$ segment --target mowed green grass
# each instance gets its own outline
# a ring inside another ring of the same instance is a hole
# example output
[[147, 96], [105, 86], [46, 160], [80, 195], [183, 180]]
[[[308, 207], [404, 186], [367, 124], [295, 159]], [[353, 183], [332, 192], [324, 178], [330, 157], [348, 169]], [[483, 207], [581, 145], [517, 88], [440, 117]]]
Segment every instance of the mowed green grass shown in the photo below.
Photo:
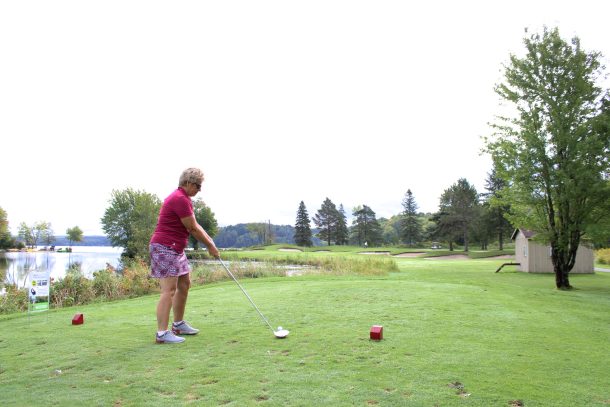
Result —
[[[511, 406], [610, 406], [610, 377], [608, 369], [610, 337], [610, 273], [570, 277], [577, 290], [567, 292], [554, 290], [553, 276], [516, 273], [509, 268], [493, 273], [504, 260], [448, 260], [398, 258], [399, 271], [383, 277], [335, 276], [307, 276], [242, 280], [242, 284], [272, 324], [291, 330], [287, 339], [276, 339], [235, 284], [229, 281], [192, 289], [186, 318], [203, 331], [180, 345], [155, 345], [154, 341], [156, 296], [57, 310], [45, 314], [0, 317], [0, 380], [3, 406], [48, 405], [152, 406], [159, 405], [306, 406], [322, 405], [343, 406]], [[378, 342], [368, 339], [371, 325], [383, 325], [384, 340]], [[85, 325], [71, 326], [71, 317], [79, 311], [85, 314]]]

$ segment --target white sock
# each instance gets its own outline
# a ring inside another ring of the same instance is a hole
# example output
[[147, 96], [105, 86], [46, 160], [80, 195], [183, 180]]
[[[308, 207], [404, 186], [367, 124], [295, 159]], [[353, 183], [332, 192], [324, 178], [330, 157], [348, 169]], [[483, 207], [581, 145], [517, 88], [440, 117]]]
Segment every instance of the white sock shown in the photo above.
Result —
[[180, 321], [173, 322], [173, 325], [174, 327], [179, 325], [183, 323], [184, 321], [182, 320]]
[[166, 333], [167, 331], [168, 330], [165, 330], [161, 331], [157, 331], [157, 336], [159, 336], [159, 337]]

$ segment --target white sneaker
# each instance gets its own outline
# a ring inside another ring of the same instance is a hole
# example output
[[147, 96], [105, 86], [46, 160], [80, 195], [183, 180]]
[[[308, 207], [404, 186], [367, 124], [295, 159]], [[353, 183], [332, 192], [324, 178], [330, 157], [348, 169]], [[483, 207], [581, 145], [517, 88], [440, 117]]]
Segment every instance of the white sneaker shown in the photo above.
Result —
[[174, 334], [179, 335], [196, 335], [199, 331], [199, 330], [190, 326], [186, 321], [182, 321], [179, 325], [172, 324], [172, 330]]
[[185, 341], [185, 339], [177, 336], [171, 331], [165, 331], [162, 335], [156, 334], [156, 343], [160, 344], [167, 343], [180, 343]]

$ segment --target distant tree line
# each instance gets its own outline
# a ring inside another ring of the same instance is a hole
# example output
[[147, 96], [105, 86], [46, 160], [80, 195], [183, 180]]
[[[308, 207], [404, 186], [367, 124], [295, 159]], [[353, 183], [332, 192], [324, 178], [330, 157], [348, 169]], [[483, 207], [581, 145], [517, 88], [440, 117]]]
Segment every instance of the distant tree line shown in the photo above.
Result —
[[[124, 190], [116, 190], [112, 192], [110, 203], [101, 220], [104, 231], [113, 246], [124, 248], [123, 256], [130, 257], [148, 258], [148, 245], [155, 227], [162, 201], [157, 197], [144, 191], [133, 190], [129, 188]], [[214, 212], [199, 198], [194, 198], [193, 203], [194, 214], [198, 222], [214, 240], [217, 247], [243, 247], [268, 244], [273, 242], [286, 243], [294, 243], [294, 230], [292, 226], [283, 226], [273, 225], [269, 222], [248, 223], [224, 227], [219, 227]], [[195, 249], [199, 248], [198, 242], [190, 238], [190, 246]]]
[[[21, 249], [26, 247], [33, 248], [39, 245], [51, 246], [56, 243], [57, 238], [54, 233], [51, 223], [46, 221], [38, 221], [33, 224], [29, 225], [24, 222], [21, 222], [18, 229], [17, 236], [11, 236], [9, 228], [8, 215], [4, 209], [0, 207], [0, 249], [7, 249], [16, 248]], [[83, 233], [79, 227], [75, 227], [66, 229], [66, 238], [70, 246], [75, 242], [80, 242], [83, 238]]]
[[[488, 176], [486, 183], [487, 192], [481, 194], [465, 179], [460, 179], [444, 191], [440, 199], [438, 212], [431, 214], [417, 212], [418, 206], [413, 192], [408, 188], [402, 201], [403, 211], [389, 219], [383, 218], [377, 219], [375, 211], [369, 206], [365, 204], [352, 208], [352, 223], [348, 226], [344, 209], [342, 204], [337, 207], [328, 196], [310, 221], [305, 204], [301, 200], [297, 213], [295, 243], [302, 246], [312, 246], [312, 237], [317, 237], [327, 245], [344, 245], [373, 246], [402, 244], [413, 247], [421, 246], [425, 242], [439, 241], [445, 243], [452, 251], [457, 243], [467, 252], [473, 240], [480, 244], [482, 249], [486, 249], [490, 241], [496, 241], [502, 250], [506, 237], [512, 232], [512, 226], [505, 218], [511, 208], [505, 204], [498, 204], [494, 201], [503, 185], [494, 170]], [[311, 220], [318, 229], [315, 234], [311, 233]]]
[[[295, 237], [296, 233], [294, 227], [290, 225], [275, 225], [267, 223], [243, 223], [219, 228], [218, 232], [214, 239], [215, 244], [219, 247], [226, 248], [234, 247], [236, 248], [263, 245], [267, 243], [276, 243], [295, 244]], [[269, 240], [268, 229], [270, 225], [272, 240]], [[268, 232], [262, 233], [263, 226]], [[318, 245], [321, 243], [316, 239]]]
[[[445, 242], [452, 250], [455, 243], [468, 250], [471, 240], [475, 240], [485, 249], [490, 241], [497, 241], [501, 249], [505, 238], [511, 233], [511, 226], [504, 215], [510, 210], [505, 204], [495, 205], [492, 201], [503, 185], [494, 172], [487, 179], [487, 193], [479, 194], [465, 179], [461, 179], [446, 190], [441, 197], [438, 212], [433, 214], [419, 213], [414, 193], [409, 188], [402, 201], [403, 211], [389, 218], [377, 218], [375, 211], [368, 205], [364, 204], [351, 208], [352, 221], [349, 225], [343, 203], [338, 206], [327, 197], [311, 219], [303, 201], [299, 203], [295, 225], [274, 225], [269, 222], [259, 222], [219, 227], [213, 211], [199, 198], [192, 200], [196, 219], [213, 238], [218, 247], [244, 247], [276, 243], [296, 244], [300, 246], [343, 245], [373, 246], [402, 244], [415, 247], [427, 242], [436, 241]], [[124, 248], [124, 256], [147, 258], [149, 241], [154, 229], [161, 203], [159, 198], [144, 191], [129, 189], [112, 192], [110, 203], [101, 221], [110, 245]], [[51, 245], [55, 239], [51, 225], [47, 222], [38, 222], [31, 226], [21, 223], [17, 238], [32, 248], [39, 244]], [[0, 210], [0, 239], [6, 247], [12, 244], [5, 212]], [[81, 228], [76, 227], [66, 230], [68, 245], [83, 240]], [[190, 245], [197, 250], [199, 244], [191, 239]]]

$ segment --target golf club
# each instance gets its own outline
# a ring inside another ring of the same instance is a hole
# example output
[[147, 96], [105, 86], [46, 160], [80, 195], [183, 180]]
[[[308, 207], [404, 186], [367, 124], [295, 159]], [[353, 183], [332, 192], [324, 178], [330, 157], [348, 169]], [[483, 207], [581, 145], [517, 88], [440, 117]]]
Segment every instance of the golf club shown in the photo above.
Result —
[[233, 274], [225, 264], [219, 256], [218, 259], [226, 271], [229, 275], [235, 282], [247, 298], [263, 320], [266, 324], [273, 332], [276, 338], [283, 338], [288, 337], [289, 331], [280, 327], [275, 331], [267, 319], [262, 313], [242, 286]]

